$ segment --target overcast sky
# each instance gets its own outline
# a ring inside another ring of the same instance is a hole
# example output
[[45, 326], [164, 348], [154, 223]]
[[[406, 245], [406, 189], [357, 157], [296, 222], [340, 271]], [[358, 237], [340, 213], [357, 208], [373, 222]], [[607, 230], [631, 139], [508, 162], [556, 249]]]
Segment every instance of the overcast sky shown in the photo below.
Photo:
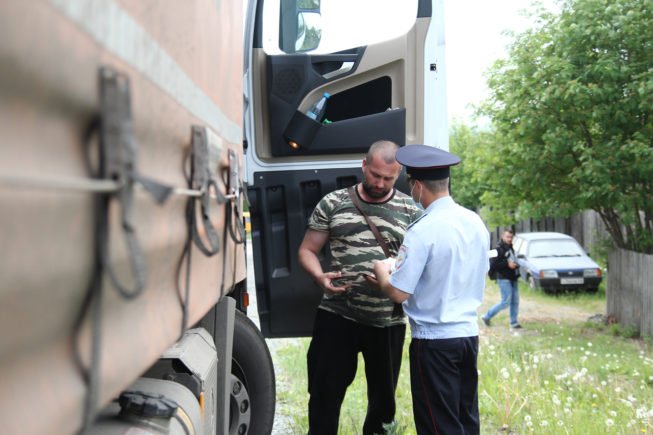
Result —
[[519, 32], [529, 27], [531, 23], [518, 12], [530, 5], [529, 0], [497, 0], [492, 2], [485, 0], [445, 0], [445, 25], [447, 76], [447, 92], [449, 119], [452, 120], [456, 118], [463, 121], [469, 121], [473, 111], [470, 105], [480, 103], [487, 95], [487, 89], [485, 85], [484, 71], [491, 65], [493, 61], [506, 55], [505, 46], [511, 40], [501, 34], [503, 30], [508, 29]]

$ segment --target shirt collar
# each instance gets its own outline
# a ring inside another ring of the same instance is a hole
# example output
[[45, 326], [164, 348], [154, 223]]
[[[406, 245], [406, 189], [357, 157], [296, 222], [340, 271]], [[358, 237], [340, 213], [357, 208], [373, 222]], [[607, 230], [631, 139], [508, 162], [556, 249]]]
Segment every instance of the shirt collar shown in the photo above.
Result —
[[439, 199], [431, 203], [417, 219], [411, 223], [408, 227], [409, 228], [425, 217], [431, 212], [435, 210], [443, 209], [455, 204], [451, 196], [446, 196]]
[[455, 203], [453, 199], [450, 195], [443, 197], [436, 200], [431, 203], [425, 210], [424, 214], [428, 214], [432, 211], [449, 207]]

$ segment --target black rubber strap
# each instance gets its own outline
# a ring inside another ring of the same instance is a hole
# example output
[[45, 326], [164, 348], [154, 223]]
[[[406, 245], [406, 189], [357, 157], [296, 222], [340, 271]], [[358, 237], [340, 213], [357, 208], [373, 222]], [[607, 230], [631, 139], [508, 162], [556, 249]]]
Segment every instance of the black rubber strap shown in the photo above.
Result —
[[[200, 199], [201, 207], [201, 219], [210, 246], [206, 247], [199, 234], [195, 211], [197, 198], [193, 198], [188, 202], [189, 212], [189, 216], [191, 220], [192, 236], [196, 246], [207, 256], [212, 256], [219, 252], [220, 248], [220, 243], [218, 234], [213, 224], [210, 219], [209, 211], [210, 197], [210, 189], [212, 186], [214, 190], [219, 193], [219, 189], [214, 179], [209, 179], [206, 184], [204, 193]], [[221, 194], [217, 199], [219, 204]]]

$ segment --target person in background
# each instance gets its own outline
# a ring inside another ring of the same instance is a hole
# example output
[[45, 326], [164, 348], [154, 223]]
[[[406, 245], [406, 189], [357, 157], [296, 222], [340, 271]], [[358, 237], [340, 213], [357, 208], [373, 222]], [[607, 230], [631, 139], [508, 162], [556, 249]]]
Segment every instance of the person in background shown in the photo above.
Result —
[[389, 261], [376, 262], [373, 269], [381, 291], [393, 301], [402, 303], [410, 322], [412, 340], [410, 344], [410, 377], [414, 420], [418, 434], [478, 434], [480, 430], [478, 406], [478, 380], [477, 363], [479, 330], [477, 312], [482, 300], [488, 266], [489, 234], [482, 220], [477, 214], [458, 205], [449, 194], [449, 167], [460, 162], [458, 157], [448, 152], [424, 145], [409, 145], [397, 151], [396, 160], [407, 167], [408, 182], [413, 199], [424, 207], [424, 214], [408, 228], [394, 265]]
[[[399, 373], [406, 327], [405, 316], [398, 306], [379, 292], [374, 283], [366, 279], [375, 261], [386, 258], [384, 251], [352, 200], [357, 199], [361, 209], [374, 223], [392, 255], [396, 255], [408, 225], [419, 216], [420, 211], [408, 196], [394, 189], [394, 185], [400, 174], [401, 166], [394, 158], [398, 146], [388, 140], [373, 143], [362, 163], [363, 179], [350, 193], [346, 188], [328, 194], [320, 200], [308, 221], [306, 232], [298, 254], [300, 264], [324, 292], [315, 320], [313, 334], [307, 357], [309, 401], [309, 433], [313, 435], [324, 434], [337, 434], [341, 406], [347, 389], [355, 377], [359, 352], [364, 356], [368, 403], [362, 434], [385, 434], [383, 425], [394, 421], [395, 409], [395, 394]], [[332, 260], [329, 270], [323, 270], [318, 255], [328, 241]]]
[[496, 273], [496, 280], [501, 293], [501, 301], [489, 309], [487, 313], [482, 316], [482, 320], [486, 326], [490, 326], [492, 318], [497, 315], [500, 311], [509, 307], [510, 323], [510, 327], [514, 329], [518, 329], [522, 327], [518, 321], [519, 301], [519, 297], [518, 280], [520, 275], [518, 266], [512, 244], [513, 234], [512, 230], [505, 230], [502, 235], [501, 239], [496, 248], [497, 255], [492, 266]]

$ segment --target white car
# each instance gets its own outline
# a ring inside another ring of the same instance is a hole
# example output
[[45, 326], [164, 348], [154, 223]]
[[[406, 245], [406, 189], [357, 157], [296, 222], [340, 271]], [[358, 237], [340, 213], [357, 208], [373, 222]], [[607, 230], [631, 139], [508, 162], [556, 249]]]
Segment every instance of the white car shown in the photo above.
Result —
[[569, 235], [553, 232], [534, 232], [532, 233], [521, 233], [514, 236], [513, 245], [520, 268], [520, 275], [533, 288], [541, 288], [547, 293], [554, 293], [567, 290], [585, 290], [592, 293], [596, 292], [602, 280], [602, 271], [599, 265], [591, 259], [577, 241]]

